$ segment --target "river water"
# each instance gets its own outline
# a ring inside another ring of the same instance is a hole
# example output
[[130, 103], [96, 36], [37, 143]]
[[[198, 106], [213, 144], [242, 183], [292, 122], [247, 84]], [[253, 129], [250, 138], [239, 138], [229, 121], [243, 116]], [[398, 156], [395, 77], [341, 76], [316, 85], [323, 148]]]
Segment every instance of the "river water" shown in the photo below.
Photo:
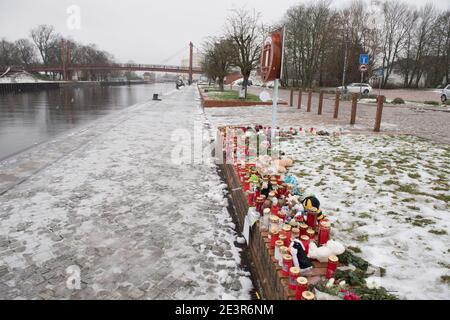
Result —
[[77, 88], [69, 87], [53, 90], [16, 94], [0, 95], [0, 161], [24, 150], [88, 123], [101, 117], [116, 111], [121, 110], [132, 105], [152, 99], [154, 93], [162, 94], [174, 89], [175, 85], [171, 83], [159, 83], [155, 84], [145, 84], [126, 86], [86, 86]]

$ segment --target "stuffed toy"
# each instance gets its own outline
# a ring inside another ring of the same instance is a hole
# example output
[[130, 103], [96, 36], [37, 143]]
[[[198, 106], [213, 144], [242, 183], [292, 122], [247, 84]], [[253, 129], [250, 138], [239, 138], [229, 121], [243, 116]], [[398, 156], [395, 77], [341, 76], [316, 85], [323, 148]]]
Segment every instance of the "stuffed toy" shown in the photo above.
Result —
[[297, 239], [296, 239], [290, 244], [290, 249], [293, 259], [294, 266], [299, 267], [303, 272], [307, 270], [312, 268], [313, 266], [310, 260], [306, 254], [305, 249], [302, 243]]
[[302, 200], [302, 204], [306, 213], [308, 211], [314, 211], [314, 208], [317, 214], [317, 221], [320, 221], [324, 219], [325, 217], [320, 209], [320, 201], [313, 195], [309, 195]]
[[345, 247], [340, 243], [336, 241], [330, 240], [326, 244], [320, 247], [316, 247], [318, 246], [313, 242], [310, 243], [309, 247], [308, 258], [317, 260], [322, 263], [328, 262], [328, 258], [332, 255], [336, 255], [337, 256], [343, 254], [345, 251]]

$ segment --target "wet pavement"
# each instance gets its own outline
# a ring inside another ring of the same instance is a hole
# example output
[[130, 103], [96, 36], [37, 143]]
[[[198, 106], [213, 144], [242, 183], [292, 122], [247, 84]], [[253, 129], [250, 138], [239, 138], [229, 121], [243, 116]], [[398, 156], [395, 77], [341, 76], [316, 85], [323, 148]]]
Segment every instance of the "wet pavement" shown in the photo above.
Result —
[[218, 176], [212, 159], [206, 157], [203, 162], [178, 165], [171, 160], [175, 148], [189, 148], [191, 141], [174, 139], [172, 134], [178, 130], [186, 134], [193, 134], [194, 122], [203, 123], [204, 117], [196, 95], [196, 89], [192, 87], [164, 96], [161, 102], [145, 102], [97, 120], [81, 130], [48, 142], [0, 164], [2, 194], [0, 200], [0, 299], [217, 299], [230, 298], [248, 299], [251, 286], [249, 273], [240, 266], [240, 249], [235, 246], [236, 235], [232, 221], [228, 213], [225, 186]]

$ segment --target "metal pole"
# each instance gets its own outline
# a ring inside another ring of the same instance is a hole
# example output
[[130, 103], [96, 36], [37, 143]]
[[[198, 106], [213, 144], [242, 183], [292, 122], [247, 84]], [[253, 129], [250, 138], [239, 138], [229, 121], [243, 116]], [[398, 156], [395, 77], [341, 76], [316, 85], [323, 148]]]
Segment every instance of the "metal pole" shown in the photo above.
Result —
[[193, 81], [193, 48], [194, 46], [192, 42], [191, 41], [189, 45], [190, 47], [189, 64], [189, 85], [191, 85]]
[[271, 149], [273, 153], [273, 147], [275, 139], [275, 134], [277, 118], [277, 109], [278, 97], [279, 83], [279, 79], [275, 79], [274, 82], [274, 92], [273, 96], [272, 113], [272, 120], [271, 139]]
[[360, 97], [362, 97], [362, 89], [363, 77], [364, 73], [362, 72], [361, 73], [360, 91]]
[[377, 96], [381, 96], [381, 87], [382, 77], [379, 77], [379, 95]]

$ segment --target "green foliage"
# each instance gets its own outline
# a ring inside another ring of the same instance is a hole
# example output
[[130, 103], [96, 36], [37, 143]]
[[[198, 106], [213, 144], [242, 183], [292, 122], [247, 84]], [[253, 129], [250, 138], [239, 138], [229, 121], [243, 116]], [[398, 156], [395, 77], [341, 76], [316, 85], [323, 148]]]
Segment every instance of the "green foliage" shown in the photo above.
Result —
[[392, 104], [405, 104], [405, 101], [401, 98], [398, 97], [396, 98], [393, 100], [392, 99]]
[[424, 105], [425, 104], [436, 106], [439, 106], [440, 104], [440, 102], [438, 101], [424, 101]]
[[[346, 265], [350, 265], [350, 264], [363, 271], [367, 271], [369, 264], [367, 261], [355, 255], [355, 254], [348, 250], [346, 250], [343, 254], [339, 256], [339, 260], [342, 264]], [[356, 252], [360, 251], [359, 247], [357, 251], [356, 249], [355, 252]]]

